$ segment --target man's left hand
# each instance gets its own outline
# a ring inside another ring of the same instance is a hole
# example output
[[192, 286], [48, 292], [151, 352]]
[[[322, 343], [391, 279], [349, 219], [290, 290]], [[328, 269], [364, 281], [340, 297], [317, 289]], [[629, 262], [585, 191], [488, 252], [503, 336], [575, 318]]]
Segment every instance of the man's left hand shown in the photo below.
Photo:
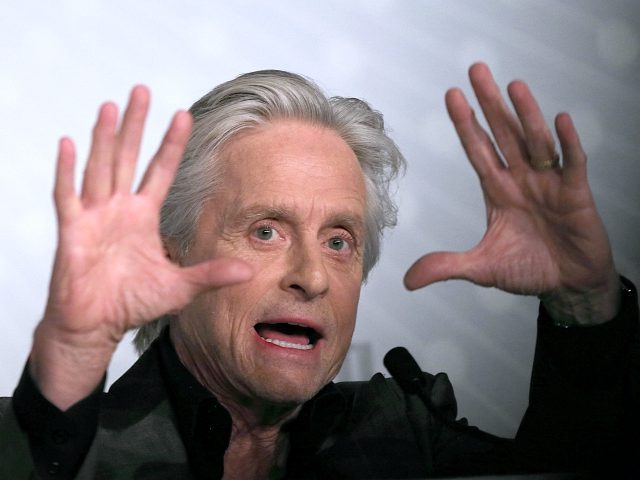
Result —
[[485, 201], [488, 227], [483, 239], [467, 252], [433, 252], [422, 257], [410, 268], [405, 277], [405, 285], [412, 290], [446, 279], [464, 279], [483, 286], [495, 287], [512, 293], [539, 296], [554, 319], [564, 324], [598, 324], [613, 318], [619, 309], [620, 286], [605, 228], [596, 208], [587, 180], [586, 157], [570, 116], [564, 112], [556, 116], [555, 126], [563, 158], [556, 153], [555, 143], [538, 106], [527, 85], [519, 80], [508, 85], [508, 92], [516, 114], [510, 112], [486, 64], [474, 64], [469, 71], [471, 83], [495, 140], [495, 144], [478, 122], [471, 107], [459, 89], [450, 89], [445, 96], [448, 112], [471, 164], [479, 177]]

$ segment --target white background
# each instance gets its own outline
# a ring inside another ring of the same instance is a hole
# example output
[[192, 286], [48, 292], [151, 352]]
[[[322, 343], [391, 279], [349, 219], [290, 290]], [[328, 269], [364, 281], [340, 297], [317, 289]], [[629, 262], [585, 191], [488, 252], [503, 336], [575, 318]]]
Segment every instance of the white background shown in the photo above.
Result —
[[[4, 1], [0, 21], [0, 323], [0, 395], [11, 395], [30, 348], [31, 333], [44, 307], [56, 233], [51, 197], [56, 142], [61, 135], [72, 135], [83, 159], [97, 107], [106, 98], [123, 104], [132, 85], [143, 82], [152, 88], [153, 102], [142, 158], [147, 161], [174, 110], [188, 106], [212, 87], [241, 73], [262, 68], [288, 69], [312, 77], [330, 94], [363, 97], [384, 113], [387, 123], [409, 162], [408, 173], [399, 185], [400, 225], [385, 239], [383, 259], [364, 290], [352, 352], [340, 378], [362, 378], [383, 369], [381, 360], [386, 350], [401, 343], [410, 349], [426, 371], [448, 371], [458, 394], [460, 412], [474, 423], [499, 434], [513, 435], [524, 410], [535, 338], [536, 299], [518, 297], [453, 281], [408, 294], [401, 285], [402, 274], [415, 258], [430, 250], [467, 249], [482, 237], [485, 220], [480, 190], [447, 119], [442, 98], [448, 86], [463, 86], [467, 91], [466, 68], [478, 58], [489, 62], [502, 86], [515, 77], [528, 80], [550, 120], [557, 111], [566, 110], [573, 114], [590, 156], [590, 181], [613, 243], [618, 269], [637, 283], [640, 279], [640, 190], [638, 186], [640, 139], [640, 5], [634, 0], [513, 0], [437, 0], [325, 0], [321, 2], [277, 1], [124, 1], [58, 0], [54, 2]], [[112, 382], [135, 358], [128, 341], [119, 350], [108, 377]]]

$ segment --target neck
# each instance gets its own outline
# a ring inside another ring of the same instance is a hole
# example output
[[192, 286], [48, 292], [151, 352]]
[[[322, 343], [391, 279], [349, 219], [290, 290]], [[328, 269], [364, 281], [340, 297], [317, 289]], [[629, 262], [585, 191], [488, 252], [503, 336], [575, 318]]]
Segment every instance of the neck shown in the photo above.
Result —
[[285, 465], [288, 449], [288, 435], [282, 432], [282, 426], [297, 416], [301, 408], [301, 404], [282, 402], [274, 402], [248, 395], [241, 395], [231, 388], [216, 374], [218, 370], [217, 366], [213, 365], [210, 358], [201, 359], [177, 337], [171, 336], [178, 357], [187, 370], [206, 388], [211, 392], [231, 416], [232, 426], [230, 441], [225, 453], [224, 462], [225, 479], [240, 478], [248, 479], [269, 478], [277, 478], [277, 470]]
[[280, 426], [254, 428], [250, 430], [241, 430], [234, 421], [232, 428], [231, 438], [224, 456], [224, 479], [255, 479], [278, 478], [282, 475], [278, 473], [283, 471], [286, 463], [289, 447], [289, 437], [281, 431]]
[[253, 479], [280, 478], [285, 466], [289, 448], [289, 440], [288, 435], [282, 431], [282, 425], [297, 416], [300, 406], [295, 407], [276, 405], [265, 402], [255, 402], [249, 405], [239, 405], [239, 402], [218, 398], [221, 404], [229, 411], [232, 421], [232, 429], [229, 444], [224, 456], [224, 479]]

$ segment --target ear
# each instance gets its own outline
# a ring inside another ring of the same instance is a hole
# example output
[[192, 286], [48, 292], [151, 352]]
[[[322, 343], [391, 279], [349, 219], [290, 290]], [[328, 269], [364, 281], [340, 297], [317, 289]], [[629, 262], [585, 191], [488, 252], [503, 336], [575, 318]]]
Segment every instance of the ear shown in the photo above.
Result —
[[168, 238], [162, 238], [163, 251], [166, 258], [173, 263], [180, 264], [180, 257], [177, 252], [178, 252], [178, 248], [176, 247], [175, 242]]
[[[178, 249], [175, 246], [175, 242], [174, 242], [167, 238], [162, 238], [162, 242], [163, 250], [165, 257], [171, 262], [175, 264], [180, 265], [179, 257], [177, 254]], [[174, 319], [178, 318], [180, 310], [171, 310], [165, 314], [165, 318], [170, 322]]]

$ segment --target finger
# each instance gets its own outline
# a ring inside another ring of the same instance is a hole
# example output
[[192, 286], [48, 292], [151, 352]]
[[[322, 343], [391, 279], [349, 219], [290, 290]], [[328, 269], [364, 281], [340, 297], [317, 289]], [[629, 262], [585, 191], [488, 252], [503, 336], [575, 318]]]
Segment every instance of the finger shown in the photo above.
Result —
[[113, 182], [113, 161], [115, 138], [115, 132], [118, 114], [117, 107], [112, 103], [106, 103], [100, 109], [93, 131], [91, 148], [83, 180], [82, 193], [82, 200], [89, 205], [99, 202], [111, 195]]
[[143, 86], [136, 86], [131, 93], [128, 105], [123, 118], [122, 124], [117, 136], [115, 158], [115, 178], [114, 191], [124, 193], [130, 191], [135, 171], [135, 167], [138, 159], [145, 120], [148, 112], [150, 95], [148, 89]]
[[404, 278], [404, 284], [407, 289], [412, 290], [418, 289], [436, 282], [452, 279], [469, 279], [467, 275], [468, 256], [468, 252], [434, 252], [425, 255], [416, 261], [407, 271]]
[[579, 186], [584, 185], [587, 181], [587, 172], [586, 167], [587, 157], [582, 147], [577, 131], [569, 114], [565, 113], [561, 113], [556, 117], [555, 126], [561, 146], [563, 158], [563, 179], [566, 184], [570, 186]]
[[485, 180], [490, 174], [503, 169], [503, 165], [491, 139], [478, 122], [473, 111], [460, 89], [450, 89], [445, 96], [445, 101], [448, 113], [467, 156], [474, 169], [481, 180]]
[[57, 213], [60, 223], [64, 222], [72, 212], [72, 205], [76, 200], [74, 182], [75, 156], [75, 147], [71, 139], [65, 137], [61, 139], [59, 143], [54, 190], [54, 199]]
[[196, 294], [206, 290], [244, 282], [251, 279], [254, 274], [253, 268], [247, 263], [237, 259], [229, 258], [219, 258], [208, 261], [192, 266], [181, 269], [188, 282], [192, 284]]
[[191, 115], [187, 112], [181, 111], [176, 113], [157, 152], [151, 162], [142, 180], [139, 190], [140, 193], [151, 196], [159, 203], [163, 201], [174, 178], [176, 170], [180, 161], [190, 134], [192, 123]]
[[527, 164], [527, 151], [521, 126], [506, 104], [494, 79], [488, 67], [484, 63], [473, 64], [469, 71], [469, 75], [473, 89], [499, 148], [510, 167], [517, 168]]
[[519, 81], [514, 81], [508, 87], [508, 92], [517, 114], [523, 129], [528, 152], [530, 165], [535, 169], [539, 170], [548, 169], [550, 165], [557, 163], [557, 155], [555, 147], [555, 142], [542, 113], [536, 101], [527, 85], [523, 82]]

